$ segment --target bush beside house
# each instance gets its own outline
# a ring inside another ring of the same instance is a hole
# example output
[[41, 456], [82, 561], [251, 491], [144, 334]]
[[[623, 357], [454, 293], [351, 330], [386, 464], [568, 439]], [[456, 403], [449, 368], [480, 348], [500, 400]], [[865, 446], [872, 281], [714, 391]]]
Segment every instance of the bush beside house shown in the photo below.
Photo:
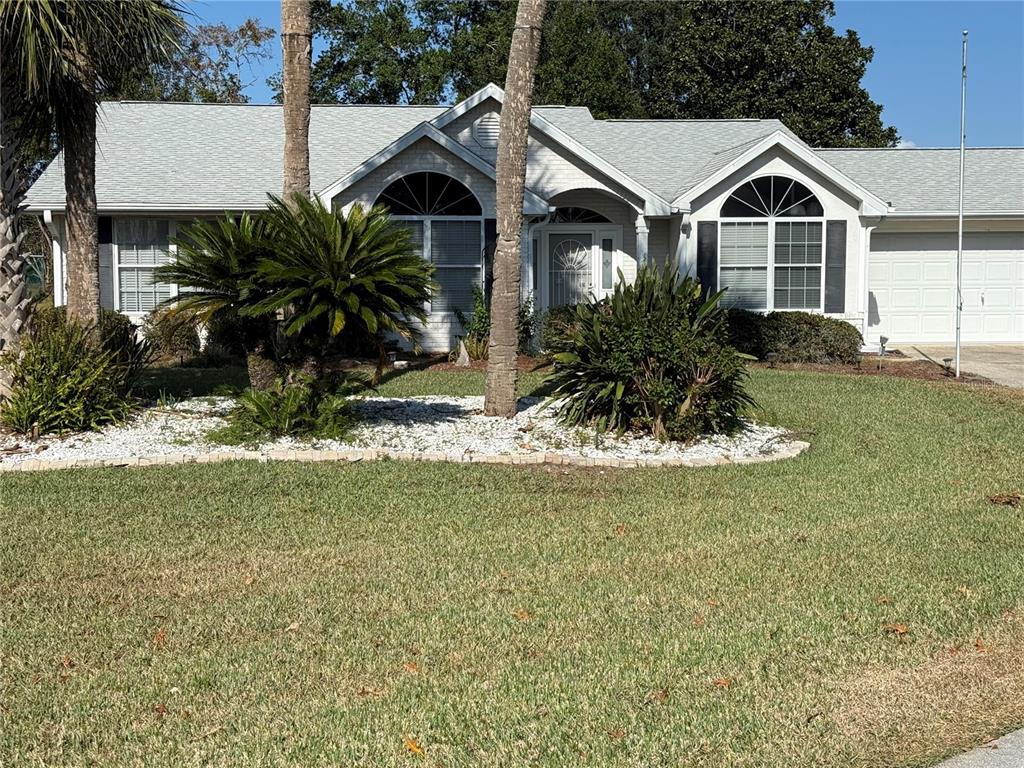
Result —
[[556, 365], [549, 379], [560, 416], [565, 424], [605, 431], [642, 430], [658, 438], [688, 441], [709, 433], [731, 433], [742, 426], [742, 413], [754, 403], [745, 390], [747, 373], [743, 357], [729, 343], [726, 314], [719, 304], [720, 294], [705, 301], [698, 282], [690, 277], [679, 282], [673, 269], [644, 268], [631, 286], [619, 281], [610, 299], [578, 305], [559, 333], [550, 333], [549, 345]]
[[773, 354], [778, 362], [793, 363], [853, 363], [858, 360], [862, 344], [861, 334], [855, 327], [846, 321], [817, 314], [796, 311], [774, 312], [764, 314], [731, 308], [728, 312], [729, 342], [740, 351], [762, 360]]

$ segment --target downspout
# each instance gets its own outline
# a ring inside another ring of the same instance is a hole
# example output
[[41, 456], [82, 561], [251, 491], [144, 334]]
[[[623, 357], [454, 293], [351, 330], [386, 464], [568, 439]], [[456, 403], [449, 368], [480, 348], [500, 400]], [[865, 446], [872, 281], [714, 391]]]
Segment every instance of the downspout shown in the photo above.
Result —
[[63, 243], [60, 241], [59, 230], [53, 220], [53, 213], [51, 209], [44, 209], [42, 218], [45, 226], [51, 237], [51, 247], [54, 293], [53, 299], [55, 307], [62, 306], [66, 303], [64, 275], [65, 276]]

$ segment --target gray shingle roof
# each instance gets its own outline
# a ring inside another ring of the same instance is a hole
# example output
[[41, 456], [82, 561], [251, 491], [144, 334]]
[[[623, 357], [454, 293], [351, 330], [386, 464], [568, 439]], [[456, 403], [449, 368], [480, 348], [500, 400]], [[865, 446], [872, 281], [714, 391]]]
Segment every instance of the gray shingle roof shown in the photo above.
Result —
[[538, 114], [642, 184], [671, 202], [680, 191], [690, 187], [707, 177], [703, 169], [713, 161], [718, 153], [751, 143], [776, 131], [782, 131], [800, 141], [782, 122], [774, 120], [594, 120], [585, 107], [537, 108]]
[[[113, 102], [102, 105], [97, 132], [96, 190], [99, 207], [108, 209], [158, 206], [168, 209], [198, 207], [238, 209], [263, 207], [267, 192], [281, 193], [282, 179], [283, 128], [280, 106], [129, 102]], [[315, 105], [310, 112], [311, 187], [316, 191], [324, 188], [422, 122], [444, 112], [446, 107], [416, 107]], [[27, 201], [32, 209], [64, 208], [63, 159], [59, 155], [28, 193]]]
[[[956, 214], [958, 205], [959, 149], [908, 149], [818, 149], [817, 154], [893, 206], [894, 212], [940, 212]], [[966, 151], [964, 179], [964, 206], [967, 213], [1004, 213], [1024, 211], [1024, 148], [974, 148]]]
[[[281, 190], [282, 120], [280, 106], [230, 105], [136, 102], [111, 102], [102, 106], [98, 128], [97, 197], [101, 209], [239, 209], [263, 207], [267, 193]], [[778, 120], [595, 120], [584, 107], [536, 107], [536, 113], [629, 176], [669, 201], [735, 159], [759, 140], [779, 130], [800, 140]], [[956, 213], [958, 158], [957, 149], [819, 149], [817, 154], [893, 206], [896, 212], [926, 211]], [[446, 111], [446, 107], [314, 105], [310, 129], [312, 189], [323, 189], [412, 129]], [[968, 150], [965, 180], [965, 210], [969, 213], [1000, 213], [1024, 211], [1024, 148]], [[64, 208], [63, 163], [59, 155], [27, 194], [31, 209]]]

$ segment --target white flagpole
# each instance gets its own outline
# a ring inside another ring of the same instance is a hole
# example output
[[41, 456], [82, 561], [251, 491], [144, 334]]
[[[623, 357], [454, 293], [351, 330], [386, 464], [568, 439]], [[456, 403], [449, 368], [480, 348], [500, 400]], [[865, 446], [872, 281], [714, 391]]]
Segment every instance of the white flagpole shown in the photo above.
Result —
[[955, 351], [955, 376], [959, 379], [961, 371], [961, 318], [963, 303], [961, 286], [962, 278], [963, 243], [964, 168], [965, 163], [966, 111], [967, 63], [967, 53], [968, 31], [964, 29], [962, 41], [962, 73], [959, 172], [958, 211], [958, 239], [956, 269], [956, 328]]

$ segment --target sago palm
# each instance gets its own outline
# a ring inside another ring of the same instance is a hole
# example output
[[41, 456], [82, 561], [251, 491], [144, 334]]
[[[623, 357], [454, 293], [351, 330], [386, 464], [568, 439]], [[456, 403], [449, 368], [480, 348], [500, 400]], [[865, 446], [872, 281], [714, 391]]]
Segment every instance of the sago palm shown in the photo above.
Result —
[[90, 326], [99, 323], [98, 227], [95, 188], [95, 149], [98, 100], [105, 94], [116, 94], [120, 86], [137, 76], [151, 64], [168, 59], [180, 43], [181, 33], [186, 26], [181, 14], [184, 8], [175, 0], [0, 0], [0, 54], [4, 83], [10, 85], [23, 124], [37, 135], [56, 134], [64, 150], [69, 288], [68, 314]]
[[257, 273], [273, 293], [242, 313], [256, 315], [289, 309], [283, 332], [290, 337], [332, 340], [344, 333], [370, 339], [378, 350], [378, 365], [375, 379], [379, 380], [385, 358], [385, 346], [389, 336], [402, 338], [418, 347], [419, 328], [426, 320], [425, 306], [433, 289], [432, 266], [414, 252], [407, 228], [392, 220], [384, 208], [365, 210], [356, 204], [347, 215], [327, 209], [321, 201], [295, 194], [288, 205], [274, 196], [265, 215], [273, 242], [274, 257], [261, 261]]
[[[192, 314], [204, 322], [226, 317], [237, 317], [244, 308], [255, 306], [270, 295], [260, 285], [257, 274], [258, 264], [272, 254], [264, 218], [246, 213], [237, 218], [227, 214], [221, 219], [207, 222], [199, 221], [181, 230], [178, 237], [171, 239], [177, 251], [175, 260], [158, 268], [155, 276], [158, 281], [178, 285], [182, 293], [168, 301], [176, 311]], [[270, 358], [273, 338], [273, 327], [270, 318], [250, 317], [242, 325], [243, 338], [239, 340], [246, 351], [251, 386], [262, 390], [276, 378], [277, 372]]]

